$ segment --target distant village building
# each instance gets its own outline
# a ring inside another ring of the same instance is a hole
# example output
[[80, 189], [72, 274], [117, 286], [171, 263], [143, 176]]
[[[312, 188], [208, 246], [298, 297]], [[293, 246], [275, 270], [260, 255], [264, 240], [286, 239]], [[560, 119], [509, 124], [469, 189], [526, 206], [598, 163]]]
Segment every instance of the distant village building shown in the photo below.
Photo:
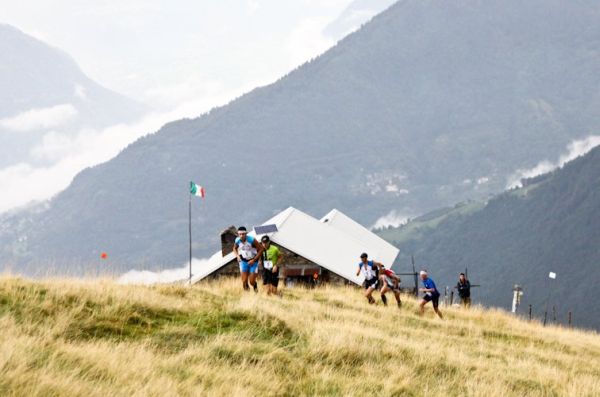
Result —
[[[290, 207], [264, 223], [264, 225], [275, 224], [279, 231], [268, 234], [273, 244], [278, 246], [284, 254], [284, 271], [280, 273], [280, 277], [284, 277], [287, 284], [307, 283], [316, 280], [320, 283], [353, 284], [361, 285], [364, 276], [355, 276], [361, 252], [367, 252], [371, 258], [391, 267], [400, 250], [336, 209], [318, 220], [294, 208]], [[193, 284], [205, 279], [239, 274], [239, 266], [232, 249], [238, 230], [232, 225], [221, 233], [221, 250], [213, 255], [192, 277]], [[257, 236], [253, 230], [250, 235]]]

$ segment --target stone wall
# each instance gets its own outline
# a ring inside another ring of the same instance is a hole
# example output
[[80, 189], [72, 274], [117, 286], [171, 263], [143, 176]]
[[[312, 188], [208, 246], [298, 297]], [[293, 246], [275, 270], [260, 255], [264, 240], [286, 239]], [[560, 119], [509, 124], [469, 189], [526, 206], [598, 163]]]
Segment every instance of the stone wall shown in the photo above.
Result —
[[221, 234], [221, 245], [222, 253], [223, 257], [229, 254], [233, 249], [233, 245], [237, 236], [237, 230], [234, 225], [224, 230]]

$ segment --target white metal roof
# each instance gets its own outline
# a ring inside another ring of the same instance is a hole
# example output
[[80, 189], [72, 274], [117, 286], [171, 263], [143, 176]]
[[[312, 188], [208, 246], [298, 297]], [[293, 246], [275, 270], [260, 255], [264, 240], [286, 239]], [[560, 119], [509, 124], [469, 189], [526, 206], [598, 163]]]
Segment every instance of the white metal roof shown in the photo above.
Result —
[[322, 222], [329, 226], [337, 229], [352, 236], [358, 240], [367, 244], [371, 248], [367, 252], [370, 258], [382, 263], [388, 268], [391, 268], [395, 260], [399, 253], [399, 249], [377, 235], [349, 217], [337, 209], [334, 209], [321, 219]]
[[[331, 212], [333, 221], [326, 222], [320, 221], [291, 206], [263, 224], [277, 224], [278, 231], [270, 235], [272, 241], [358, 285], [363, 281], [363, 275], [356, 276], [356, 272], [360, 254], [365, 251], [374, 259], [390, 266], [397, 255], [398, 250], [340, 212], [335, 210]], [[235, 258], [233, 252], [222, 258], [220, 250], [192, 277], [192, 282], [197, 282], [222, 267]]]

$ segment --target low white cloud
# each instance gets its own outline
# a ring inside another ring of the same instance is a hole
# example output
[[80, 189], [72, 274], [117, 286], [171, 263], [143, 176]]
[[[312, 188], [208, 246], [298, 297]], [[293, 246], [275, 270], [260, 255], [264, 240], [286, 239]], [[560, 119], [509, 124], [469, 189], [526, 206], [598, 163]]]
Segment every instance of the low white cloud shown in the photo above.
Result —
[[87, 100], [87, 95], [85, 87], [79, 84], [76, 84], [74, 87], [74, 91], [73, 93], [76, 98], [84, 100]]
[[520, 169], [508, 178], [507, 187], [509, 189], [518, 187], [522, 187], [522, 179], [532, 178], [542, 174], [550, 172], [561, 167], [566, 163], [576, 158], [585, 154], [600, 144], [600, 135], [592, 135], [584, 139], [573, 141], [567, 145], [566, 152], [562, 154], [556, 162], [548, 160], [541, 161], [535, 166], [529, 169]]
[[41, 143], [34, 148], [31, 153], [34, 159], [41, 160], [53, 161], [50, 165], [36, 166], [26, 162], [15, 164], [0, 170], [0, 213], [25, 205], [33, 201], [42, 201], [50, 198], [67, 187], [78, 172], [85, 168], [107, 161], [115, 156], [126, 146], [140, 137], [156, 131], [163, 125], [170, 121], [190, 117], [195, 117], [207, 110], [206, 103], [189, 102], [169, 112], [148, 114], [138, 121], [130, 124], [120, 124], [99, 130], [91, 129], [85, 129], [70, 137], [55, 132], [51, 132], [45, 135]]
[[[178, 268], [168, 269], [156, 272], [144, 270], [131, 270], [123, 275], [118, 279], [118, 283], [123, 284], [139, 284], [143, 285], [164, 284], [179, 282], [183, 282], [189, 279], [189, 265]], [[203, 266], [205, 266], [209, 260], [193, 258], [192, 263], [192, 274], [197, 274]]]
[[257, 87], [270, 83], [270, 80], [253, 80], [235, 87], [229, 86], [226, 82], [216, 79], [210, 79], [195, 75], [191, 75], [171, 84], [166, 83], [158, 87], [153, 87], [146, 90], [143, 96], [146, 98], [155, 98], [151, 101], [158, 104], [161, 109], [176, 107], [189, 106], [190, 103], [198, 109], [205, 111], [215, 106], [222, 105], [239, 96]]
[[399, 213], [394, 209], [387, 214], [381, 217], [371, 226], [371, 230], [379, 229], [389, 227], [398, 227], [402, 225], [407, 223], [410, 217]]
[[260, 4], [259, 1], [255, 0], [247, 0], [246, 3], [247, 8], [250, 15], [251, 15], [255, 14], [258, 9], [260, 8]]
[[47, 161], [57, 161], [64, 156], [73, 150], [73, 146], [76, 146], [76, 141], [67, 135], [55, 131], [51, 131], [43, 135], [41, 143], [33, 147], [30, 152], [31, 156], [36, 160]]
[[335, 41], [323, 33], [324, 29], [331, 20], [325, 17], [309, 17], [299, 22], [297, 26], [292, 30], [287, 41], [287, 50], [289, 58], [290, 67], [294, 68], [315, 57], [321, 54], [334, 45]]
[[78, 112], [74, 106], [70, 104], [61, 104], [55, 106], [43, 108], [36, 108], [23, 112], [11, 117], [0, 119], [0, 126], [13, 131], [29, 131], [39, 129], [44, 129], [55, 128], [62, 125], [75, 118]]

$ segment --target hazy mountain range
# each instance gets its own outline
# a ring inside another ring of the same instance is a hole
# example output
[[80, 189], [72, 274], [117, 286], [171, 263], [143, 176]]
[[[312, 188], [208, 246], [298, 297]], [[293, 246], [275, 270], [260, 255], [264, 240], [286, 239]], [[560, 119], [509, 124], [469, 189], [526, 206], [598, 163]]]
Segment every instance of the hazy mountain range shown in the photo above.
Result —
[[71, 136], [85, 128], [99, 128], [136, 119], [146, 109], [143, 105], [100, 86], [85, 75], [69, 55], [30, 36], [9, 25], [0, 24], [0, 51], [2, 58], [0, 65], [0, 139], [2, 143], [0, 150], [0, 168], [25, 160], [43, 164], [47, 159], [35, 151], [36, 147], [42, 143], [43, 139], [58, 139]]
[[[594, 1], [474, 1], [399, 1], [330, 50], [271, 85], [253, 91], [199, 118], [168, 123], [157, 133], [138, 140], [110, 162], [82, 171], [68, 188], [44, 207], [3, 217], [0, 235], [0, 251], [6, 265], [27, 273], [44, 273], [49, 265], [64, 270], [80, 264], [84, 270], [120, 271], [133, 267], [158, 268], [183, 264], [187, 256], [187, 189], [190, 179], [206, 187], [207, 200], [194, 202], [195, 255], [202, 256], [217, 248], [219, 230], [231, 224], [253, 226], [290, 204], [318, 217], [335, 206], [368, 226], [394, 209], [398, 214], [415, 215], [471, 198], [477, 199], [504, 189], [517, 170], [527, 169], [562, 152], [570, 141], [592, 135], [600, 122], [600, 7]], [[101, 266], [97, 260], [100, 251], [108, 251], [111, 261]]]
[[[476, 201], [438, 210], [418, 218], [401, 227], [384, 230], [379, 233], [400, 248], [401, 254], [397, 263], [402, 270], [407, 270], [413, 253], [419, 266], [429, 268], [439, 285], [455, 285], [457, 274], [467, 267], [472, 283], [483, 285], [474, 291], [474, 297], [483, 303], [511, 308], [513, 284], [520, 284], [524, 290], [521, 313], [526, 313], [531, 303], [536, 316], [542, 316], [548, 298], [550, 311], [556, 305], [558, 314], [564, 322], [569, 311], [573, 311], [575, 324], [600, 328], [600, 308], [589, 300], [600, 282], [600, 151], [599, 146], [586, 155], [566, 164], [563, 168], [525, 181], [523, 188], [510, 190], [486, 201]], [[549, 272], [557, 273], [556, 280], [548, 279]]]

